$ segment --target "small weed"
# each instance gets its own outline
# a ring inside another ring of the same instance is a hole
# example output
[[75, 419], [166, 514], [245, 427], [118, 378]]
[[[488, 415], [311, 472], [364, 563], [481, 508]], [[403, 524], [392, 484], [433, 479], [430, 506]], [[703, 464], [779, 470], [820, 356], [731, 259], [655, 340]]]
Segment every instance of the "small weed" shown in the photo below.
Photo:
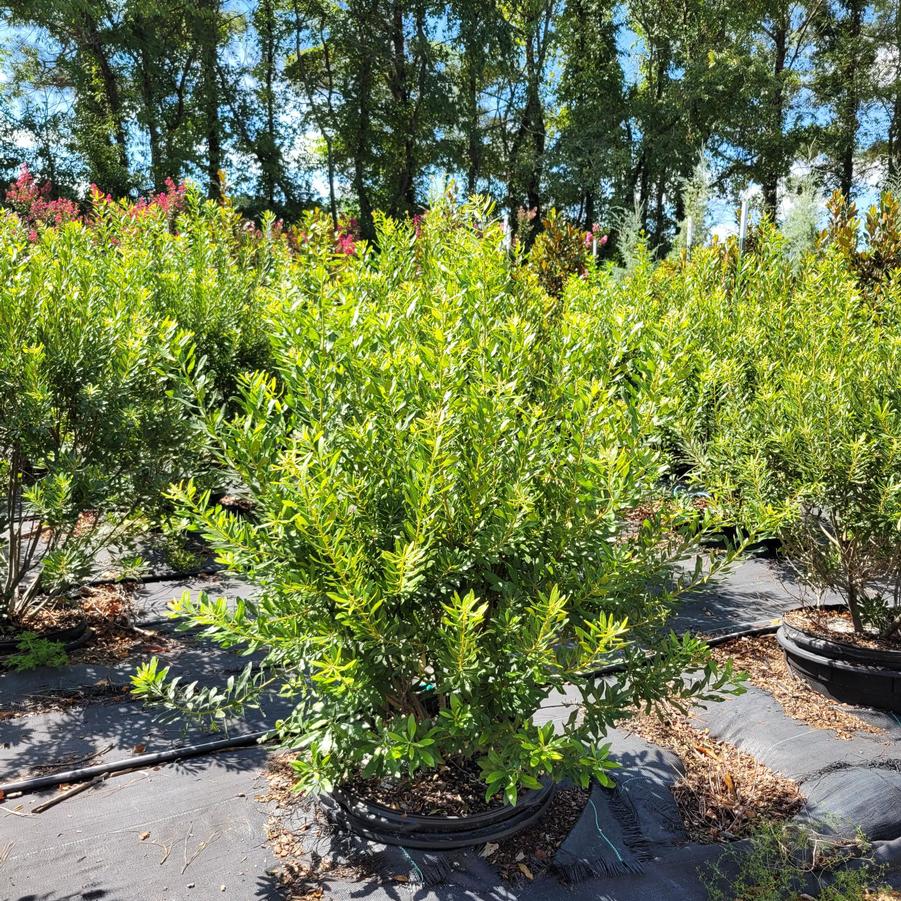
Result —
[[17, 671], [24, 671], [31, 670], [41, 667], [57, 667], [65, 665], [69, 660], [62, 642], [45, 639], [32, 632], [24, 632], [18, 642], [18, 648], [17, 652], [7, 657], [5, 663], [8, 668]]
[[703, 868], [700, 874], [710, 901], [804, 901], [815, 896], [823, 901], [864, 901], [873, 897], [871, 893], [879, 884], [882, 869], [867, 859], [868, 844], [862, 836], [852, 840], [819, 835], [807, 828], [789, 825], [767, 824], [756, 831], [750, 839], [750, 849], [730, 848], [718, 861]]

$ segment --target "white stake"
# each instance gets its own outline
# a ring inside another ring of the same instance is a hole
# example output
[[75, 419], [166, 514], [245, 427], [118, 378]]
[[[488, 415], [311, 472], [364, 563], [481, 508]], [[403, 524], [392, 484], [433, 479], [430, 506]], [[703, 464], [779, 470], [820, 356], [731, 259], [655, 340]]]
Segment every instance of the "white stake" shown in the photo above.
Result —
[[748, 208], [748, 199], [742, 199], [740, 216], [739, 235], [739, 245], [740, 251], [743, 251], [747, 230]]
[[686, 249], [689, 255], [693, 244], [694, 228], [693, 217], [688, 216], [686, 222]]

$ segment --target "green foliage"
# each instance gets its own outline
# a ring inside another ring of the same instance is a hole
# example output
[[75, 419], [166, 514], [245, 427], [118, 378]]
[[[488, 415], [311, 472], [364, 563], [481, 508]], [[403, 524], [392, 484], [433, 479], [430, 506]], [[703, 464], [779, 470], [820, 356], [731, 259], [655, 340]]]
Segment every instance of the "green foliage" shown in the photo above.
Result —
[[556, 297], [560, 295], [568, 279], [574, 275], [584, 275], [592, 261], [592, 233], [583, 231], [552, 210], [542, 222], [542, 229], [535, 239], [528, 255], [528, 266], [535, 274], [539, 283], [549, 295]]
[[781, 824], [762, 825], [740, 849], [729, 849], [721, 859], [701, 870], [701, 876], [711, 901], [798, 901], [815, 896], [823, 901], [864, 901], [875, 896], [870, 892], [878, 887], [881, 874], [880, 868], [866, 858], [867, 848], [865, 840], [848, 841], [833, 837], [818, 835], [808, 828]]
[[146, 296], [130, 275], [131, 255], [110, 253], [104, 268], [97, 265], [101, 255], [96, 235], [78, 223], [41, 231], [38, 241], [31, 244], [15, 216], [0, 219], [2, 283], [0, 305], [0, 402], [5, 413], [0, 421], [0, 478], [4, 486], [0, 521], [4, 542], [0, 551], [0, 618], [21, 618], [40, 591], [55, 591], [84, 577], [98, 548], [119, 541], [139, 507], [156, 502], [164, 485], [181, 472], [188, 432], [164, 350], [176, 339], [173, 324], [159, 322], [147, 309]]
[[765, 224], [756, 236], [754, 251], [737, 258], [731, 245], [700, 251], [689, 265], [661, 266], [648, 281], [632, 281], [647, 315], [658, 318], [669, 347], [664, 353], [671, 376], [663, 387], [671, 400], [662, 400], [661, 439], [695, 486], [716, 492], [737, 524], [757, 533], [778, 533], [805, 580], [816, 587], [838, 590], [848, 601], [857, 629], [872, 628], [888, 636], [899, 624], [889, 610], [898, 595], [901, 558], [897, 537], [901, 516], [901, 420], [898, 416], [901, 352], [898, 340], [898, 279], [887, 278], [871, 291], [862, 290], [843, 229], [834, 229], [832, 242], [824, 252], [804, 257], [799, 266], [774, 228]]
[[42, 667], [60, 667], [69, 662], [63, 642], [45, 639], [32, 632], [23, 632], [18, 642], [16, 652], [4, 658], [3, 663], [10, 669], [16, 671], [26, 671]]
[[213, 732], [221, 729], [228, 718], [247, 709], [257, 707], [260, 694], [270, 681], [266, 676], [253, 672], [251, 664], [244, 668], [238, 676], [229, 676], [224, 687], [200, 687], [197, 681], [184, 684], [180, 675], [166, 682], [170, 667], [160, 668], [157, 659], [153, 658], [150, 662], [143, 664], [132, 678], [133, 693], [138, 697], [150, 699], [164, 712], [164, 716], [171, 720], [186, 716], [206, 721]]
[[134, 529], [157, 516], [166, 486], [190, 474], [202, 480], [207, 469], [177, 372], [192, 353], [202, 358], [208, 389], [227, 397], [234, 391], [239, 370], [265, 365], [269, 348], [261, 314], [271, 299], [269, 291], [292, 260], [288, 246], [268, 218], [261, 233], [247, 227], [232, 209], [204, 202], [189, 190], [184, 212], [164, 203], [116, 203], [95, 194], [90, 220], [56, 227], [40, 226], [33, 232], [11, 213], [0, 218], [0, 369], [0, 479], [4, 501], [0, 507], [0, 619], [21, 619], [42, 593], [47, 597], [88, 577], [101, 547], [122, 546]]
[[[201, 532], [228, 569], [260, 585], [260, 596], [229, 604], [223, 599], [183, 596], [171, 611], [224, 646], [266, 651], [246, 699], [274, 679], [297, 706], [275, 729], [283, 743], [298, 752], [297, 773], [303, 788], [319, 789], [359, 774], [397, 777], [461, 756], [479, 761], [489, 790], [510, 800], [542, 778], [610, 781], [606, 731], [635, 707], [716, 697], [734, 689], [732, 671], [717, 672], [701, 642], [669, 636], [665, 622], [678, 595], [709, 577], [710, 570], [673, 568], [716, 523], [682, 498], [660, 495], [664, 464], [651, 436], [658, 349], [633, 313], [598, 307], [590, 292], [570, 291], [553, 300], [514, 267], [488, 209], [474, 204], [456, 213], [448, 206], [429, 214], [418, 226], [380, 218], [377, 254], [348, 257], [337, 280], [327, 266], [303, 268], [289, 302], [268, 319], [275, 370], [242, 377], [234, 416], [209, 405], [203, 382], [193, 381], [215, 459], [232, 469], [254, 502], [253, 521], [209, 504], [209, 495], [188, 481], [171, 493], [187, 525]], [[188, 700], [150, 663], [135, 677], [138, 695], [171, 707]], [[572, 699], [572, 713], [556, 729], [533, 721], [550, 694], [566, 689]], [[627, 672], [614, 686], [586, 674], [619, 657]], [[187, 712], [218, 716], [204, 700]]]

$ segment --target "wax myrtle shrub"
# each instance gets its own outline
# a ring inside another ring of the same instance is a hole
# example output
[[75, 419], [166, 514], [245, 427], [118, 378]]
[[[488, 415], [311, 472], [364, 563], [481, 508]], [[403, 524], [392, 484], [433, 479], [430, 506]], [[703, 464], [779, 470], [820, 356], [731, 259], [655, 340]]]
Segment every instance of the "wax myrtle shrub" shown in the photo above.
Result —
[[898, 277], [886, 276], [871, 290], [862, 283], [857, 265], [837, 240], [828, 242], [799, 262], [786, 253], [783, 238], [766, 224], [757, 235], [754, 252], [738, 257], [731, 248], [715, 247], [699, 253], [689, 264], [669, 270], [668, 292], [652, 290], [643, 294], [671, 342], [672, 353], [663, 354], [683, 390], [668, 412], [669, 448], [685, 462], [690, 483], [716, 492], [731, 510], [735, 522], [757, 532], [779, 534], [787, 557], [796, 564], [803, 581], [817, 590], [833, 589], [846, 599], [855, 628], [890, 636], [899, 629], [898, 599], [901, 592], [901, 394], [901, 348], [898, 312]]
[[[528, 271], [516, 270], [485, 207], [474, 204], [456, 212], [442, 205], [416, 224], [379, 220], [377, 255], [363, 248], [347, 261], [340, 278], [312, 266], [269, 322], [275, 371], [245, 376], [235, 416], [218, 409], [197, 357], [186, 351], [182, 359], [217, 458], [236, 473], [255, 502], [252, 518], [217, 508], [189, 481], [173, 491], [187, 525], [202, 532], [228, 569], [260, 585], [260, 596], [233, 604], [203, 595], [173, 601], [172, 613], [225, 646], [265, 652], [265, 661], [219, 689], [183, 686], [153, 660], [134, 676], [136, 694], [176, 712], [222, 720], [276, 686], [296, 703], [292, 713], [274, 725], [280, 741], [296, 751], [299, 786], [314, 791], [358, 777], [411, 775], [457, 758], [478, 761], [489, 795], [514, 799], [544, 776], [609, 783], [607, 729], [635, 708], [671, 698], [676, 704], [736, 690], [731, 672], [715, 671], [701, 642], [667, 632], [666, 622], [677, 594], [709, 576], [709, 569], [676, 568], [709, 524], [707, 515], [660, 493], [661, 455], [645, 441], [658, 350], [629, 313], [600, 307], [581, 291], [551, 299]], [[569, 684], [576, 693], [571, 715], [557, 728], [535, 722], [541, 704]], [[620, 653], [627, 671], [615, 684], [585, 675]]]
[[190, 471], [190, 429], [172, 366], [171, 348], [182, 339], [172, 323], [157, 322], [133, 273], [126, 247], [98, 267], [96, 240], [89, 227], [79, 222], [40, 228], [36, 237], [16, 216], [7, 213], [0, 220], [0, 481], [3, 485], [0, 522], [0, 630], [13, 632], [67, 587], [75, 585], [90, 572], [99, 549], [122, 541], [134, 521], [157, 503], [167, 482]]
[[128, 256], [130, 284], [147, 300], [150, 312], [160, 320], [173, 320], [182, 331], [190, 332], [206, 361], [206, 372], [226, 398], [234, 392], [238, 373], [267, 367], [268, 341], [263, 326], [263, 313], [291, 261], [288, 246], [272, 216], [265, 217], [259, 228], [241, 217], [227, 201], [220, 204], [205, 200], [193, 186], [170, 186], [166, 191], [146, 202], [116, 201], [94, 192], [89, 223], [96, 250], [95, 279], [103, 281], [118, 271], [123, 254]]

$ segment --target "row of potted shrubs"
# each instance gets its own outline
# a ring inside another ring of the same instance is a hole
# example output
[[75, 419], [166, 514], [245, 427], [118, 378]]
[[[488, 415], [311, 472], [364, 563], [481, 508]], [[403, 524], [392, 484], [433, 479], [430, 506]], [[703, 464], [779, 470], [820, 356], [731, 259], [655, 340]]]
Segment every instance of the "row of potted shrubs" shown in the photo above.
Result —
[[[315, 213], [290, 230], [266, 218], [258, 229], [187, 190], [175, 210], [96, 198], [89, 219], [34, 227], [11, 213], [0, 218], [0, 478], [3, 482], [0, 629], [14, 634], [36, 606], [89, 578], [100, 546], [125, 547], [129, 535], [160, 522], [200, 533], [227, 568], [259, 585], [259, 594], [233, 605], [203, 595], [176, 600], [172, 610], [224, 645], [265, 652], [239, 679], [189, 698], [192, 713], [217, 722], [274, 689], [295, 699], [293, 712], [275, 726], [281, 742], [296, 751], [300, 786], [320, 790], [358, 777], [411, 775], [457, 759], [478, 763], [488, 795], [509, 801], [547, 779], [609, 782], [607, 729], [639, 707], [717, 697], [740, 688], [739, 678], [714, 666], [702, 641], [670, 633], [667, 622], [680, 597], [731, 564], [747, 539], [779, 535], [812, 583], [843, 592], [859, 630], [898, 631], [891, 598], [900, 577], [897, 532], [901, 517], [898, 284], [889, 266], [861, 266], [882, 235], [859, 252], [849, 238], [846, 208], [815, 252], [799, 261], [785, 253], [779, 232], [764, 224], [744, 255], [731, 241], [658, 265], [645, 253], [627, 273], [578, 255], [567, 283], [508, 247], [487, 203], [440, 204], [413, 223], [381, 219], [376, 249], [348, 241]], [[154, 660], [135, 675], [136, 693], [174, 711], [186, 708], [184, 690]], [[556, 728], [534, 722], [550, 693], [567, 690], [573, 715]], [[211, 489], [238, 483], [251, 512], [233, 513], [212, 502]], [[624, 669], [614, 685], [589, 675], [615, 659]], [[738, 536], [724, 551], [708, 540], [726, 531]]]

